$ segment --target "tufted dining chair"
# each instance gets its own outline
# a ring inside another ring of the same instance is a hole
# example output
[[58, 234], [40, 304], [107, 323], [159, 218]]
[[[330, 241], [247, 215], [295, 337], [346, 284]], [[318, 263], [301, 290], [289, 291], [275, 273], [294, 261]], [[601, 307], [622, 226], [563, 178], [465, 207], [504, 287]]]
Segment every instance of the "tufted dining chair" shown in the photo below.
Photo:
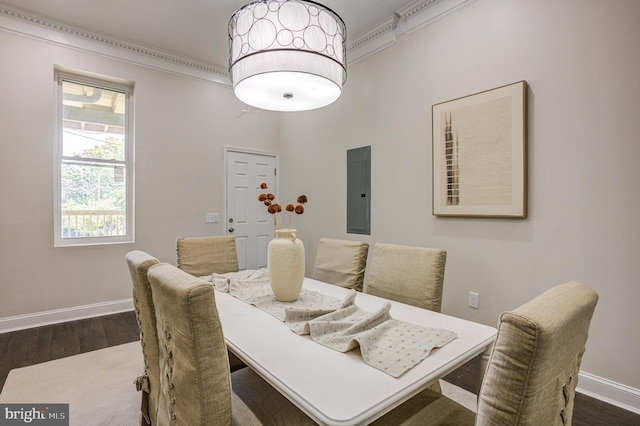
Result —
[[147, 277], [147, 273], [150, 267], [159, 263], [159, 260], [143, 251], [137, 250], [128, 252], [125, 256], [131, 279], [135, 312], [140, 332], [140, 340], [142, 348], [145, 370], [143, 374], [136, 380], [136, 385], [142, 394], [140, 425], [156, 424], [155, 416], [159, 395], [159, 348], [156, 327], [156, 319], [150, 284]]
[[158, 407], [157, 420], [159, 425], [246, 425], [279, 424], [311, 425], [315, 423], [250, 369], [246, 368], [230, 373], [226, 347], [211, 285], [168, 264], [161, 263], [150, 268], [148, 274], [153, 291], [158, 337], [160, 345], [160, 397]]
[[579, 282], [570, 282], [552, 288], [520, 307], [500, 314], [497, 336], [478, 397], [477, 415], [442, 395], [427, 389], [376, 421], [374, 425], [404, 425], [445, 424], [486, 426], [497, 425], [557, 426], [572, 424], [575, 394], [581, 362], [585, 349], [590, 324], [599, 296], [593, 289]]
[[325, 282], [343, 287], [355, 289], [359, 291], [363, 291], [363, 285], [369, 246], [367, 242], [342, 240], [329, 238], [321, 238], [319, 241], [314, 265], [313, 278]]
[[375, 243], [374, 250], [366, 291], [367, 293], [441, 313], [441, 308], [446, 257], [446, 250], [381, 243]]
[[176, 244], [177, 258], [177, 262], [178, 268], [192, 275], [199, 277], [211, 276], [214, 273], [222, 274], [230, 272], [236, 272], [239, 270], [236, 244], [233, 236], [211, 236], [209, 237], [179, 237]]

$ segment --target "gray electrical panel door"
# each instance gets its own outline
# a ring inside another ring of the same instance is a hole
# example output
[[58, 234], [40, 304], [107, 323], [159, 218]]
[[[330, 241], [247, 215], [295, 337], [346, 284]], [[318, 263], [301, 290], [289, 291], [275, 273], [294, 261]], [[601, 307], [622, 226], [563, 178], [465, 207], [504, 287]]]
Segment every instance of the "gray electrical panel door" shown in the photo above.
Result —
[[370, 211], [371, 203], [370, 198], [371, 180], [370, 176], [371, 170], [371, 146], [361, 147], [347, 150], [347, 233], [363, 234], [370, 235]]

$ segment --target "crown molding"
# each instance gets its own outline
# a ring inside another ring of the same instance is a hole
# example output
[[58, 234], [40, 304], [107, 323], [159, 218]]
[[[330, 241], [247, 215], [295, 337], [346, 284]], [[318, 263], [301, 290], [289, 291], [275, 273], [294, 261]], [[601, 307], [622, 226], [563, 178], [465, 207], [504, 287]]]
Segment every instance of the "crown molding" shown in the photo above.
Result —
[[404, 33], [410, 33], [443, 17], [473, 3], [478, 0], [424, 0], [419, 1], [400, 11], [399, 14], [405, 24]]
[[399, 15], [394, 15], [377, 26], [370, 29], [362, 35], [357, 38], [347, 46], [347, 56], [348, 64], [353, 64], [395, 43], [396, 39], [396, 31], [400, 17]]
[[477, 0], [419, 0], [400, 10], [393, 16], [366, 31], [347, 46], [347, 58], [350, 65], [358, 62], [394, 44], [398, 38], [425, 26]]
[[0, 7], [0, 28], [12, 32], [24, 35], [50, 43], [65, 46], [140, 65], [150, 68], [166, 71], [229, 86], [231, 85], [227, 71], [213, 65], [141, 45], [112, 38], [82, 30], [21, 12]]
[[[20, 34], [54, 44], [60, 45], [151, 68], [207, 81], [226, 86], [232, 86], [227, 70], [216, 65], [205, 63], [170, 52], [163, 51], [131, 42], [120, 40], [78, 29], [50, 20], [0, 6], [0, 29]], [[349, 65], [356, 63], [394, 44], [400, 36], [418, 29], [460, 8], [478, 0], [418, 0], [355, 38], [347, 47], [347, 58]]]

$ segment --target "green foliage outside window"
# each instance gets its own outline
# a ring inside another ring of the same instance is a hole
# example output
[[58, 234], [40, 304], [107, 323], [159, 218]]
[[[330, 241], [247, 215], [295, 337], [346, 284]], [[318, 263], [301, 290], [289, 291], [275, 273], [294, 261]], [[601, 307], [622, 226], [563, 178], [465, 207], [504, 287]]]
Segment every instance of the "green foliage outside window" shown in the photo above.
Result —
[[124, 217], [126, 206], [126, 175], [124, 165], [113, 161], [124, 157], [124, 142], [113, 138], [109, 138], [104, 142], [97, 144], [92, 148], [84, 150], [77, 160], [72, 159], [63, 161], [62, 168], [62, 181], [63, 235], [69, 237], [81, 237], [113, 235], [121, 235], [125, 233]]

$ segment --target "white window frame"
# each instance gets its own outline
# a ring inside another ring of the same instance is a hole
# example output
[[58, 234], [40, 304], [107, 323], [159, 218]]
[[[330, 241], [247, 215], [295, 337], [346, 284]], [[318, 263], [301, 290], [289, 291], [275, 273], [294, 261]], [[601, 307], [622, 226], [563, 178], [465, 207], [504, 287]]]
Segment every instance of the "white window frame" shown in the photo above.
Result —
[[[134, 154], [133, 83], [126, 81], [99, 75], [55, 68], [56, 100], [56, 134], [54, 148], [54, 247], [61, 247], [130, 243], [135, 242], [134, 203]], [[126, 189], [126, 207], [125, 211], [126, 231], [125, 235], [117, 236], [77, 237], [62, 237], [62, 208], [61, 197], [62, 191], [61, 184], [62, 174], [61, 169], [63, 158], [63, 92], [62, 85], [63, 81], [89, 85], [107, 90], [116, 91], [125, 93], [126, 112], [125, 117], [125, 149]]]

